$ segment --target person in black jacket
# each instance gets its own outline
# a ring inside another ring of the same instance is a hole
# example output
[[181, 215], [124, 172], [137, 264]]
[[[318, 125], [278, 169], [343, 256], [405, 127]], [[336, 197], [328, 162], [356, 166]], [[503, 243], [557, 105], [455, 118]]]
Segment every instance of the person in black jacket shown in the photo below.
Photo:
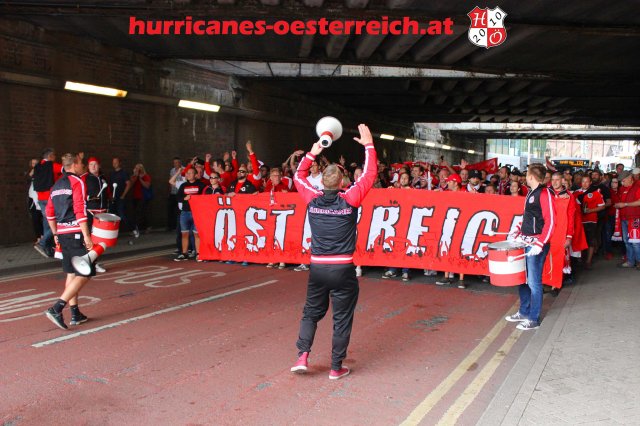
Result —
[[323, 190], [316, 189], [308, 182], [307, 177], [312, 163], [323, 150], [319, 142], [315, 143], [310, 152], [303, 157], [295, 173], [294, 182], [298, 191], [308, 206], [308, 218], [312, 234], [310, 271], [306, 301], [303, 312], [297, 344], [299, 358], [290, 371], [303, 374], [308, 368], [308, 356], [312, 346], [318, 322], [325, 316], [331, 299], [333, 310], [332, 364], [329, 379], [340, 379], [350, 373], [350, 369], [342, 364], [347, 352], [359, 290], [358, 282], [353, 262], [353, 254], [355, 250], [358, 209], [366, 195], [372, 186], [377, 174], [377, 157], [370, 131], [366, 125], [360, 124], [358, 128], [361, 136], [353, 139], [365, 147], [365, 160], [364, 173], [350, 188], [343, 192], [341, 188], [343, 178], [342, 171], [334, 164], [328, 166], [323, 173], [322, 182], [324, 186]]
[[173, 261], [183, 261], [188, 259], [187, 251], [189, 243], [189, 233], [193, 231], [196, 253], [196, 260], [200, 261], [198, 254], [200, 242], [197, 230], [194, 222], [191, 208], [189, 202], [192, 195], [198, 195], [203, 193], [206, 185], [200, 180], [196, 178], [196, 170], [192, 168], [187, 170], [185, 176], [187, 181], [181, 185], [176, 196], [181, 213], [180, 218], [180, 225], [182, 240], [182, 253], [175, 257]]
[[77, 155], [68, 153], [63, 155], [62, 162], [65, 173], [51, 188], [50, 197], [46, 206], [46, 218], [53, 234], [55, 243], [61, 246], [63, 257], [62, 261], [63, 271], [67, 274], [64, 292], [53, 306], [45, 312], [46, 316], [57, 326], [62, 329], [68, 328], [63, 319], [62, 311], [68, 302], [71, 310], [71, 325], [77, 325], [87, 321], [87, 317], [81, 313], [78, 307], [78, 295], [83, 286], [89, 281], [90, 277], [95, 275], [95, 267], [92, 263], [90, 272], [87, 276], [77, 273], [70, 262], [74, 256], [83, 256], [94, 247], [92, 241], [86, 215], [86, 194], [84, 181], [78, 175], [82, 173], [84, 167]]

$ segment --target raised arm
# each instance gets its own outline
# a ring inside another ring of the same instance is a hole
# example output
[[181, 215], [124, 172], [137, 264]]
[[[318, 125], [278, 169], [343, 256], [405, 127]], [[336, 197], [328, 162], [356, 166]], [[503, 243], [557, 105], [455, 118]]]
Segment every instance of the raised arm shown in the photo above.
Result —
[[366, 125], [361, 124], [357, 127], [360, 133], [360, 138], [354, 137], [357, 142], [364, 146], [365, 150], [365, 160], [363, 172], [361, 176], [356, 181], [345, 193], [340, 195], [351, 205], [356, 208], [360, 206], [367, 193], [371, 188], [375, 180], [377, 173], [377, 154], [374, 147], [373, 138], [369, 129]]
[[315, 160], [316, 156], [322, 152], [322, 148], [318, 141], [313, 146], [310, 152], [305, 155], [300, 162], [294, 176], [294, 183], [297, 190], [306, 202], [309, 203], [314, 198], [322, 194], [322, 191], [317, 190], [309, 183], [307, 179], [312, 162]]

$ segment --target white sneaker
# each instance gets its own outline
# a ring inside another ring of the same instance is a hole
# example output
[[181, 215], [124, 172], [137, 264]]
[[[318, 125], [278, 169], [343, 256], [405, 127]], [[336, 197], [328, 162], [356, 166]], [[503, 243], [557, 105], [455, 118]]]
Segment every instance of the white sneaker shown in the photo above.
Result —
[[527, 321], [529, 320], [518, 311], [514, 314], [506, 316], [505, 319], [506, 321], [511, 322], [520, 322]]
[[132, 233], [132, 236], [135, 238], [139, 238], [140, 234], [139, 230], [135, 229]]
[[407, 273], [402, 273], [402, 281], [406, 282], [409, 281], [409, 274]]
[[299, 272], [304, 271], [308, 271], [309, 269], [309, 267], [305, 264], [301, 264], [293, 269], [295, 270], [293, 271]]
[[437, 271], [433, 270], [424, 269], [424, 275], [427, 276], [435, 276], [437, 275]]
[[97, 273], [105, 273], [106, 271], [107, 270], [100, 265], [101, 264], [96, 263], [95, 265], [95, 269]]
[[355, 270], [356, 274], [356, 277], [361, 277], [362, 275], [362, 268], [360, 266], [356, 266]]
[[278, 269], [285, 269], [286, 265], [286, 264], [282, 262], [280, 263], [279, 264]]
[[383, 279], [387, 279], [392, 278], [397, 276], [398, 275], [394, 272], [390, 271], [386, 271], [382, 276]]

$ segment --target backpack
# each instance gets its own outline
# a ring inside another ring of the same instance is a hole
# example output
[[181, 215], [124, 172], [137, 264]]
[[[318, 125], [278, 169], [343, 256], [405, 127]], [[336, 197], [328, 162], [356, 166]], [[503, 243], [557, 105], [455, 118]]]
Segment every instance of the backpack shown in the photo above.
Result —
[[45, 163], [37, 163], [34, 169], [33, 182], [34, 190], [37, 192], [45, 192], [50, 190], [54, 183], [53, 162], [51, 161], [47, 161]]

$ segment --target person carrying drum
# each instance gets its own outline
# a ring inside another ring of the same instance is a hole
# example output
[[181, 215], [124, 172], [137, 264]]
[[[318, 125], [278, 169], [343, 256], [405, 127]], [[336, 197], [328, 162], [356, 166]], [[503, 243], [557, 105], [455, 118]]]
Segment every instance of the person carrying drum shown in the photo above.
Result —
[[518, 231], [510, 235], [509, 239], [518, 242], [524, 242], [527, 246], [525, 250], [526, 256], [527, 282], [519, 286], [520, 307], [517, 313], [510, 315], [505, 318], [508, 322], [518, 322], [517, 328], [521, 330], [533, 330], [539, 327], [543, 297], [542, 274], [545, 261], [550, 248], [550, 239], [554, 229], [555, 214], [552, 194], [544, 184], [545, 166], [536, 163], [529, 166], [527, 170], [526, 179], [527, 184], [531, 190], [525, 198], [525, 206], [522, 224]]
[[69, 329], [64, 321], [62, 311], [68, 302], [71, 310], [71, 325], [78, 325], [89, 319], [81, 313], [78, 306], [78, 294], [81, 289], [95, 273], [95, 267], [92, 263], [90, 272], [87, 276], [78, 274], [73, 267], [71, 261], [74, 256], [84, 256], [94, 247], [91, 237], [86, 214], [86, 197], [85, 184], [78, 175], [82, 173], [83, 166], [78, 156], [68, 153], [62, 156], [62, 163], [65, 173], [52, 187], [46, 209], [46, 217], [51, 228], [56, 244], [60, 244], [63, 256], [62, 263], [63, 271], [67, 274], [64, 292], [52, 307], [44, 313], [55, 325], [62, 329]]
[[[97, 158], [91, 156], [88, 161], [88, 173], [82, 176], [86, 186], [87, 201], [86, 205], [88, 213], [87, 220], [89, 229], [92, 230], [93, 219], [94, 215], [107, 212], [108, 208], [109, 190], [107, 180], [100, 172], [100, 164]], [[96, 262], [95, 264], [96, 272], [101, 273], [106, 272], [106, 269]]]
[[310, 152], [302, 158], [295, 174], [294, 182], [299, 193], [308, 205], [307, 209], [312, 238], [311, 247], [311, 262], [306, 301], [303, 311], [297, 343], [298, 359], [291, 371], [297, 373], [305, 373], [308, 367], [308, 356], [312, 346], [318, 322], [325, 316], [331, 299], [333, 310], [333, 319], [332, 360], [329, 378], [334, 380], [344, 377], [350, 373], [350, 369], [342, 364], [347, 352], [359, 290], [353, 259], [353, 254], [355, 250], [358, 209], [374, 182], [377, 172], [377, 157], [370, 129], [362, 123], [358, 127], [361, 136], [353, 139], [365, 147], [365, 172], [347, 191], [341, 192], [343, 173], [336, 165], [330, 165], [324, 170], [322, 178], [323, 190], [316, 189], [307, 180], [312, 162], [324, 150], [319, 141], [314, 144]]

